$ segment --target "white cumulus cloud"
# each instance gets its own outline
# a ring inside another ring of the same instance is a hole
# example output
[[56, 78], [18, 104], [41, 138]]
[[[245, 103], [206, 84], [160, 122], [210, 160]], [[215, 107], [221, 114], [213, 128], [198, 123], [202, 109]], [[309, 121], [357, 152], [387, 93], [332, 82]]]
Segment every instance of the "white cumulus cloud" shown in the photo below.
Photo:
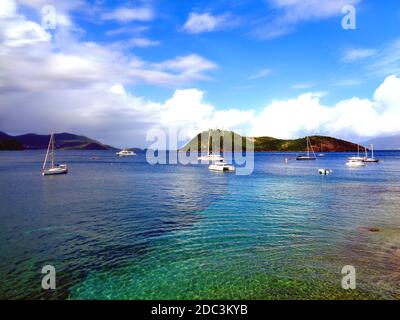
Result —
[[281, 138], [295, 138], [301, 136], [316, 134], [324, 134], [349, 139], [356, 140], [360, 137], [369, 137], [391, 135], [400, 133], [400, 125], [398, 121], [400, 117], [400, 78], [389, 75], [374, 93], [372, 99], [354, 97], [350, 99], [343, 100], [332, 106], [328, 106], [321, 103], [321, 96], [310, 93], [301, 95], [294, 99], [275, 101], [265, 107], [263, 111], [254, 119], [252, 134], [256, 136], [265, 135]]

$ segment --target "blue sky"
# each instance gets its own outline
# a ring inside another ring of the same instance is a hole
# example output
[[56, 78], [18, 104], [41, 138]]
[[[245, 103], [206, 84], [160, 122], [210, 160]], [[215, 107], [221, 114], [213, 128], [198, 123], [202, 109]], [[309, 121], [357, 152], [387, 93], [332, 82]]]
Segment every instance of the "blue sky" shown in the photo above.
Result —
[[[113, 37], [105, 36], [106, 31], [132, 26], [150, 28], [143, 34], [148, 38], [160, 43], [156, 46], [129, 49], [132, 53], [153, 61], [163, 61], [181, 55], [196, 53], [216, 63], [219, 67], [209, 73], [210, 81], [197, 82], [196, 87], [207, 92], [207, 100], [221, 108], [262, 108], [269, 100], [294, 97], [306, 89], [330, 92], [322, 100], [333, 103], [350, 96], [370, 97], [379, 84], [384, 80], [385, 75], [371, 75], [365, 67], [366, 61], [361, 60], [346, 64], [342, 60], [347, 51], [354, 49], [370, 49], [379, 50], [399, 36], [400, 6], [396, 1], [387, 1], [383, 6], [381, 1], [363, 1], [356, 5], [357, 13], [357, 30], [342, 30], [341, 21], [343, 16], [340, 12], [325, 19], [315, 19], [315, 21], [299, 22], [292, 31], [285, 35], [270, 39], [262, 39], [252, 33], [257, 29], [257, 21], [276, 14], [276, 8], [267, 1], [226, 1], [221, 0], [210, 2], [204, 5], [205, 1], [144, 1], [143, 5], [148, 5], [154, 12], [154, 20], [147, 22], [134, 22], [123, 23], [112, 21], [98, 24], [87, 21], [85, 14], [77, 13], [77, 20], [87, 33], [86, 38], [94, 41], [108, 43], [115, 41], [125, 41], [130, 39], [131, 34], [127, 33], [117, 35]], [[228, 13], [238, 20], [236, 24], [213, 31], [194, 34], [183, 32], [182, 28], [191, 12], [206, 13], [216, 16]], [[192, 87], [193, 83], [177, 85], [172, 84], [162, 87], [155, 87], [151, 85], [138, 85], [129, 87], [134, 93], [160, 101], [168, 98], [176, 88]], [[270, 70], [267, 76], [254, 79], [249, 79], [263, 69]], [[109, 11], [114, 9], [120, 5], [113, 2], [104, 5]], [[133, 1], [132, 6], [141, 2]], [[126, 0], [119, 4], [126, 5]]]
[[[398, 85], [400, 43], [399, 39], [400, 5], [395, 1], [359, 0], [268, 0], [230, 1], [226, 0], [204, 1], [83, 1], [4, 0], [0, 6], [0, 22], [2, 27], [0, 53], [3, 84], [0, 77], [0, 90], [4, 98], [0, 106], [0, 127], [12, 133], [47, 131], [49, 127], [57, 127], [61, 131], [79, 131], [114, 144], [118, 141], [143, 144], [145, 132], [151, 128], [173, 126], [190, 128], [188, 136], [209, 126], [245, 130], [253, 135], [272, 135], [285, 138], [308, 134], [327, 134], [354, 139], [373, 136], [397, 134], [400, 129], [385, 120], [397, 116], [400, 108], [397, 99], [388, 98]], [[41, 30], [44, 4], [53, 5], [57, 13], [57, 26], [55, 30]], [[356, 9], [356, 30], [342, 29], [342, 7], [348, 3]], [[322, 114], [321, 118], [312, 119], [318, 125], [308, 126], [306, 117], [297, 123], [284, 120], [285, 113], [301, 114], [313, 112]], [[344, 118], [360, 116], [366, 124], [363, 128]], [[31, 116], [25, 121], [16, 121], [21, 112]], [[26, 67], [16, 70], [6, 66], [17, 64]], [[59, 115], [53, 111], [56, 100], [60, 110]], [[25, 101], [35, 101], [36, 106], [27, 106]], [[115, 129], [115, 123], [121, 123], [121, 131]], [[273, 129], [277, 121], [282, 128]], [[193, 114], [200, 120], [193, 123]]]

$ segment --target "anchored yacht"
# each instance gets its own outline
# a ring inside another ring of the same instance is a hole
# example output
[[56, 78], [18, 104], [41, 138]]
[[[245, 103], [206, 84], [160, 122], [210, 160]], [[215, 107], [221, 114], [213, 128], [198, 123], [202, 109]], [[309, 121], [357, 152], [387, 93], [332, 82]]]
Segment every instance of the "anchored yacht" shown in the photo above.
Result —
[[375, 145], [371, 144], [371, 158], [368, 158], [368, 154], [366, 150], [366, 156], [364, 160], [363, 161], [367, 163], [378, 163], [379, 161], [379, 159], [375, 158], [374, 155], [374, 146]]
[[209, 162], [222, 161], [224, 160], [222, 156], [219, 154], [212, 154], [210, 151], [210, 131], [212, 130], [209, 130], [208, 138], [207, 151], [207, 155], [203, 155], [198, 157], [198, 160], [205, 162]]
[[127, 149], [124, 149], [120, 151], [115, 154], [120, 157], [135, 156], [136, 154], [136, 153], [132, 151]]
[[[307, 154], [302, 155], [298, 155], [296, 158], [296, 160], [316, 160], [316, 157], [308, 136], [307, 137]], [[311, 151], [313, 155], [311, 155], [310, 151]]]
[[351, 157], [347, 159], [346, 166], [353, 167], [361, 167], [366, 165], [364, 161], [361, 158], [361, 160], [357, 157]]
[[[44, 162], [42, 169], [42, 174], [43, 176], [52, 175], [67, 174], [68, 172], [68, 168], [66, 164], [56, 164], [55, 161], [55, 142], [54, 133], [52, 130], [50, 137], [49, 143], [46, 154]], [[47, 165], [48, 160], [50, 162], [50, 166], [48, 168]]]
[[233, 172], [235, 171], [235, 167], [232, 165], [226, 163], [222, 161], [218, 162], [216, 162], [212, 164], [209, 166], [209, 170], [223, 172]]

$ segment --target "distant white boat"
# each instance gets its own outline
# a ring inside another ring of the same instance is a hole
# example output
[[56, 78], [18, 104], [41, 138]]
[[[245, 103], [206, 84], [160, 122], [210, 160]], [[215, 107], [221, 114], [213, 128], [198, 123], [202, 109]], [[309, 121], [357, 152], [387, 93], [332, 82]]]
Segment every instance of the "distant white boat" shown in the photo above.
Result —
[[[42, 169], [42, 176], [51, 175], [67, 174], [68, 172], [68, 168], [66, 164], [56, 164], [55, 161], [55, 146], [54, 148], [55, 142], [54, 133], [52, 130], [50, 137], [50, 139], [46, 154], [46, 155]], [[47, 163], [50, 158], [50, 165], [51, 166], [47, 167]]]
[[198, 160], [203, 161], [213, 161], [211, 162], [219, 161], [223, 161], [224, 159], [221, 155], [207, 154], [209, 155], [200, 156], [199, 155]]
[[198, 160], [202, 161], [213, 162], [219, 161], [223, 161], [225, 159], [219, 154], [214, 154], [210, 153], [210, 131], [212, 130], [209, 130], [208, 138], [207, 151], [207, 155], [203, 155], [198, 157]]
[[115, 154], [119, 157], [135, 156], [136, 154], [136, 153], [132, 151], [127, 149], [124, 149], [120, 151]]
[[318, 157], [325, 157], [325, 154], [323, 152], [323, 147], [321, 142], [321, 153], [318, 154]]
[[209, 170], [223, 172], [233, 172], [235, 171], [235, 167], [232, 165], [226, 163], [222, 161], [213, 163], [209, 166]]
[[[316, 157], [308, 136], [307, 137], [307, 154], [305, 155], [298, 155], [296, 158], [296, 160], [302, 160], [300, 161], [309, 160], [316, 160]], [[311, 155], [310, 151], [311, 151], [313, 155]]]
[[379, 159], [375, 158], [374, 155], [374, 146], [375, 145], [371, 144], [371, 158], [368, 158], [368, 154], [366, 150], [366, 156], [364, 160], [363, 161], [367, 163], [378, 163], [379, 161]]

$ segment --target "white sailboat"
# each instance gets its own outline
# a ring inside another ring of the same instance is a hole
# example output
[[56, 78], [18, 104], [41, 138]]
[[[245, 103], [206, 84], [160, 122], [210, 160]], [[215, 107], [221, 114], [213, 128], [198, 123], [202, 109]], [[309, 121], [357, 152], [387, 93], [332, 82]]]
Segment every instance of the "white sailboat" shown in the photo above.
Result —
[[362, 161], [369, 163], [378, 163], [379, 161], [380, 160], [374, 157], [374, 146], [375, 145], [371, 144], [371, 158], [368, 158], [368, 154], [366, 150], [366, 158]]
[[[358, 143], [357, 145], [357, 156], [350, 157], [347, 159], [346, 166], [351, 167], [360, 167], [365, 166], [365, 163], [366, 157], [361, 157], [360, 154], [360, 147]], [[366, 152], [366, 147], [365, 150]]]
[[[305, 155], [298, 155], [296, 158], [296, 160], [316, 160], [316, 157], [308, 136], [307, 137], [307, 154]], [[313, 155], [311, 155], [310, 151], [311, 149], [311, 151]]]
[[[66, 164], [56, 164], [54, 160], [55, 160], [55, 149], [54, 145], [55, 145], [54, 133], [52, 130], [50, 137], [50, 139], [46, 154], [46, 155], [42, 169], [42, 176], [51, 175], [67, 174], [68, 172], [68, 168]], [[47, 165], [48, 160], [50, 162], [50, 166], [48, 168]]]
[[210, 134], [211, 130], [209, 130], [208, 136], [207, 151], [207, 155], [203, 155], [198, 157], [198, 160], [203, 161], [209, 162], [222, 161], [224, 160], [222, 156], [219, 154], [215, 154], [210, 153]]
[[[363, 161], [368, 157], [364, 156], [366, 157], [361, 157], [360, 154], [360, 146], [361, 145], [357, 144], [357, 156], [347, 158], [349, 159], [347, 160], [358, 161]], [[365, 147], [365, 152], [367, 152], [366, 149]]]

